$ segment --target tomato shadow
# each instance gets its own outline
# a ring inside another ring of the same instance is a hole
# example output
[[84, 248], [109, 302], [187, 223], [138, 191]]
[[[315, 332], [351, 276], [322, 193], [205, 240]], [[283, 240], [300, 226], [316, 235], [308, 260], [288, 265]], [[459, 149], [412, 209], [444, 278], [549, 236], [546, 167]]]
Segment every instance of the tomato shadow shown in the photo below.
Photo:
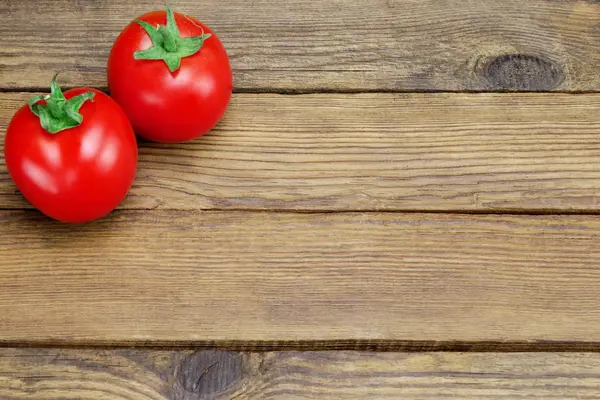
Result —
[[136, 133], [136, 137], [138, 148], [150, 147], [169, 148], [176, 148], [188, 144], [200, 144], [203, 142], [215, 137], [220, 133], [218, 129], [221, 123], [221, 121], [213, 130], [197, 138], [187, 141], [167, 143], [153, 141], [145, 138]]

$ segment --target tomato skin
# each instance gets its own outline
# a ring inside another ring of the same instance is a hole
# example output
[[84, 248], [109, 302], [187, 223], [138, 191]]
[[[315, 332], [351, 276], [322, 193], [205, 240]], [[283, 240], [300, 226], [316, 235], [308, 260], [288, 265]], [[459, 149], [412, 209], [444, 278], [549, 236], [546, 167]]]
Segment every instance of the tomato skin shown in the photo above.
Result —
[[107, 95], [94, 89], [80, 88], [63, 92], [67, 99], [88, 91], [95, 92], [93, 101], [85, 101], [79, 111], [83, 117], [83, 122], [78, 126], [61, 131], [52, 135], [41, 127], [39, 118], [25, 105], [16, 112], [7, 129], [4, 149], [6, 165], [11, 178], [27, 200], [46, 215], [63, 222], [76, 223], [88, 222], [108, 214], [125, 198], [135, 177], [138, 156], [135, 134], [125, 114], [118, 104]]
[[[148, 49], [152, 44], [150, 37], [138, 23], [132, 22], [120, 33], [110, 52], [107, 69], [108, 84], [111, 95], [123, 108], [128, 116], [137, 134], [147, 139], [158, 142], [173, 143], [191, 140], [208, 133], [219, 121], [225, 113], [231, 98], [232, 88], [232, 73], [227, 53], [220, 40], [209, 27], [194, 19], [175, 12], [175, 19], [182, 37], [198, 36], [204, 33], [213, 35], [205, 41], [199, 52], [181, 59], [181, 67], [172, 73], [163, 60], [136, 60], [133, 55], [136, 51]], [[166, 24], [166, 11], [153, 11], [137, 18], [155, 26]]]

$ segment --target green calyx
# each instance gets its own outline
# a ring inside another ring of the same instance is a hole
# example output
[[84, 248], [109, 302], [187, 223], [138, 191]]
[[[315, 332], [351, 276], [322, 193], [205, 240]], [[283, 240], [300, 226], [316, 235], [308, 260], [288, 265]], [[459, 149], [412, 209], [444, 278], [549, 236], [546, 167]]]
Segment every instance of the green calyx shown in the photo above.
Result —
[[135, 21], [145, 30], [152, 40], [152, 45], [149, 49], [138, 51], [134, 53], [134, 58], [141, 60], [163, 60], [166, 64], [172, 73], [179, 69], [182, 58], [190, 56], [198, 52], [202, 48], [204, 41], [210, 37], [210, 34], [203, 34], [198, 36], [182, 38], [175, 20], [174, 14], [170, 7], [166, 6], [167, 19], [166, 26], [162, 25], [155, 27], [147, 22], [140, 20]]
[[[67, 100], [64, 96], [62, 91], [56, 81], [57, 73], [53, 78], [50, 85], [51, 91], [50, 95], [41, 95], [33, 97], [28, 101], [28, 105], [32, 113], [39, 117], [41, 126], [48, 132], [52, 134], [80, 125], [83, 121], [83, 117], [78, 111], [86, 100], [93, 101], [94, 93], [90, 91], [71, 98]], [[37, 103], [44, 100], [45, 104]]]

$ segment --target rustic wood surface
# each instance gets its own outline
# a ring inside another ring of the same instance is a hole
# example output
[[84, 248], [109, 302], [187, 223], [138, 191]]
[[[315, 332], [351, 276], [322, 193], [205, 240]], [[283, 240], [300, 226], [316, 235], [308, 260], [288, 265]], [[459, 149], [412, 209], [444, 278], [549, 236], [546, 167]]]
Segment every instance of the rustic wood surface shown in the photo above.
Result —
[[[11, 182], [0, 154], [0, 347], [0, 360], [0, 400], [129, 399], [177, 400], [272, 399], [600, 399], [600, 205], [600, 38], [600, 2], [593, 0], [382, 0], [368, 1], [178, 0], [173, 8], [203, 20], [219, 34], [232, 59], [236, 94], [224, 121], [208, 136], [186, 144], [164, 145], [141, 142], [139, 173], [131, 194], [117, 211], [95, 223], [73, 226], [53, 222], [33, 210]], [[85, 86], [106, 89], [105, 64], [113, 39], [132, 18], [163, 5], [151, 0], [5, 0], [0, 3], [2, 47], [0, 51], [0, 147], [9, 118], [26, 99], [45, 88], [56, 70], [64, 87]], [[296, 352], [288, 350], [347, 349], [404, 350], [400, 352]], [[177, 345], [194, 349], [157, 349]], [[62, 348], [27, 348], [23, 346], [58, 346]]]
[[[236, 95], [225, 119], [211, 134], [199, 140], [177, 145], [140, 144], [141, 160], [133, 190], [121, 209], [168, 209], [331, 210], [395, 210], [498, 212], [502, 211], [571, 212], [600, 212], [600, 135], [600, 95], [540, 94], [451, 94], [366, 94], [356, 95], [328, 94], [293, 96], [245, 94]], [[8, 176], [4, 163], [0, 161], [0, 208], [20, 208], [29, 207]], [[31, 93], [0, 93], [0, 141], [15, 109], [25, 104]]]
[[[595, 0], [453, 0], [447, 1], [425, 0], [319, 0], [298, 0], [283, 2], [268, 0], [179, 0], [173, 3], [176, 9], [196, 17], [210, 25], [222, 39], [231, 57], [237, 90], [263, 91], [350, 90], [531, 90], [598, 91], [600, 86], [600, 3]], [[0, 4], [2, 47], [0, 60], [1, 88], [45, 88], [54, 71], [64, 70], [63, 80], [70, 85], [105, 87], [105, 64], [112, 43], [121, 29], [139, 14], [162, 7], [161, 2], [150, 0], [123, 1], [119, 0], [3, 0]]]
[[322, 213], [119, 211], [95, 223], [75, 227], [52, 222], [32, 211], [5, 211], [0, 213], [0, 245], [3, 261], [0, 271], [0, 344], [118, 344], [129, 343], [168, 344], [239, 341], [297, 341], [324, 340], [537, 341], [600, 341], [598, 323], [600, 316], [600, 215], [528, 216], [378, 213]]
[[346, 399], [399, 399], [408, 400], [467, 399], [493, 400], [508, 399], [546, 399], [576, 400], [600, 398], [600, 355], [591, 353], [550, 354], [546, 353], [400, 353], [322, 352], [239, 353], [220, 351], [161, 351], [115, 350], [106, 351], [31, 349], [0, 349], [0, 397], [4, 400], [168, 400], [235, 399], [264, 400], [317, 399], [321, 400]]

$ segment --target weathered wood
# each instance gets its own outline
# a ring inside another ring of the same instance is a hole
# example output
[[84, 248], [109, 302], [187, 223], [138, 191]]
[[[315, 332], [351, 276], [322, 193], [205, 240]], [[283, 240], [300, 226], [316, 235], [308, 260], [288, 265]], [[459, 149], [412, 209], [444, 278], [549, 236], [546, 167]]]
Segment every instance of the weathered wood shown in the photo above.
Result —
[[[506, 0], [452, 1], [419, 0], [331, 1], [298, 0], [282, 3], [265, 0], [246, 1], [242, 0], [178, 0], [176, 9], [194, 16], [212, 26], [222, 39], [230, 54], [237, 90], [329, 90], [541, 90], [600, 91], [600, 2], [593, 0]], [[54, 71], [64, 70], [61, 80], [69, 85], [105, 87], [105, 65], [112, 42], [127, 23], [140, 14], [157, 8], [157, 1], [85, 0], [75, 2], [67, 0], [4, 0], [0, 4], [2, 47], [0, 66], [2, 88], [46, 87]]]
[[522, 353], [512, 354], [490, 353], [398, 353], [324, 352], [236, 353], [220, 351], [165, 351], [119, 350], [104, 351], [53, 349], [0, 349], [0, 397], [5, 400], [40, 400], [44, 399], [87, 400], [151, 400], [300, 399], [401, 399], [405, 400], [462, 399], [498, 400], [507, 398], [548, 399], [597, 399], [600, 391], [600, 355], [592, 353]]
[[75, 344], [117, 344], [140, 343], [169, 344], [208, 343], [221, 345], [233, 340], [272, 342], [276, 341], [378, 339], [405, 341], [573, 341], [600, 342], [600, 247], [600, 216], [477, 216], [445, 214], [334, 213], [310, 214], [233, 212], [121, 211], [89, 225], [73, 226], [54, 223], [31, 211], [4, 211], [0, 213], [0, 343]]
[[170, 357], [180, 355], [175, 352], [166, 352], [155, 351], [149, 352], [130, 350], [108, 351], [33, 349], [0, 349], [0, 398], [4, 400], [52, 400], [56, 399], [69, 400], [176, 400], [172, 395], [173, 367]]
[[[208, 136], [189, 143], [176, 145], [140, 144], [140, 164], [133, 191], [120, 208], [145, 209], [356, 210], [401, 210], [501, 212], [506, 211], [600, 211], [598, 192], [600, 185], [600, 95], [536, 94], [408, 94], [314, 95], [293, 96], [244, 94], [235, 96], [230, 110], [222, 124]], [[10, 180], [4, 163], [0, 161], [0, 209], [29, 207]], [[0, 93], [0, 145], [11, 115], [31, 94]]]

